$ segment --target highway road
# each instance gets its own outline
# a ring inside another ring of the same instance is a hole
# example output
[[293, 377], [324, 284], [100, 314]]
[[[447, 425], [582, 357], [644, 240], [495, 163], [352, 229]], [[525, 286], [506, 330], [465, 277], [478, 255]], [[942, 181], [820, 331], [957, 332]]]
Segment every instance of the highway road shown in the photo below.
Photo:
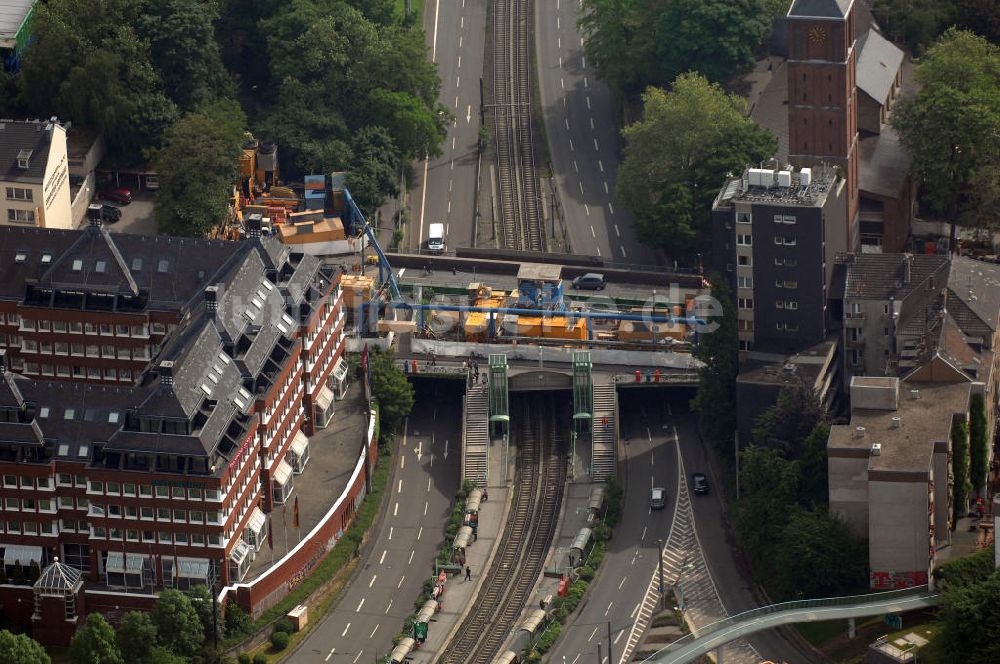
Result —
[[[683, 600], [687, 609], [704, 616], [719, 611], [719, 600], [731, 615], [759, 605], [750, 583], [742, 577], [724, 528], [722, 504], [714, 491], [707, 496], [683, 496], [692, 508], [673, 513], [680, 495], [678, 488], [678, 450], [687, 478], [694, 472], [710, 472], [697, 434], [695, 418], [686, 410], [691, 391], [680, 391], [669, 399], [654, 391], [636, 392], [620, 402], [622, 432], [630, 440], [626, 448], [627, 489], [623, 517], [597, 580], [590, 589], [586, 605], [558, 643], [551, 662], [574, 664], [596, 655], [596, 643], [602, 642], [603, 654], [607, 657], [608, 625], [610, 621], [613, 664], [618, 664], [632, 638], [632, 627], [639, 618], [645, 622], [658, 608], [654, 599], [643, 601], [657, 566], [657, 538], [672, 542], [696, 531], [702, 555], [676, 562], [684, 566]], [[763, 656], [777, 661], [804, 662], [803, 653], [771, 629], [754, 635], [750, 645]], [[669, 508], [658, 513], [647, 509], [650, 483], [666, 486], [671, 497]], [[727, 653], [727, 660], [740, 661], [745, 651]], [[672, 572], [667, 568], [665, 575], [669, 582]]]
[[474, 204], [476, 185], [478, 135], [479, 131], [480, 79], [483, 71], [487, 0], [426, 0], [424, 7], [423, 27], [428, 39], [431, 59], [437, 64], [442, 83], [440, 100], [455, 117], [442, 148], [442, 157], [421, 162], [416, 165], [416, 181], [410, 196], [411, 221], [406, 233], [406, 243], [410, 252], [425, 248], [429, 223], [445, 223], [447, 249], [473, 246]]
[[610, 90], [597, 78], [596, 71], [587, 64], [583, 51], [583, 40], [577, 28], [579, 0], [552, 0], [535, 3], [535, 36], [541, 99], [534, 102], [542, 105], [550, 155], [573, 253], [600, 257], [626, 263], [652, 265], [658, 262], [655, 253], [636, 238], [630, 214], [615, 202], [620, 143]]
[[[426, 578], [432, 576], [432, 566], [460, 477], [461, 387], [448, 381], [426, 381], [417, 389], [417, 400], [406, 426], [394, 464], [385, 511], [379, 518], [375, 537], [362, 553], [363, 558], [338, 603], [313, 630], [289, 661], [295, 663], [366, 664], [391, 651], [393, 638], [401, 629]], [[444, 459], [446, 440], [451, 451]]]

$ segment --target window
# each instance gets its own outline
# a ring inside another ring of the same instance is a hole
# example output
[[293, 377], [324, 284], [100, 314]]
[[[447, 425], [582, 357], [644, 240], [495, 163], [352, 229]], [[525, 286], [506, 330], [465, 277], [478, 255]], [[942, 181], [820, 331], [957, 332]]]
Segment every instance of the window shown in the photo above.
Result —
[[168, 521], [170, 520], [171, 513], [170, 509], [166, 508], [157, 508], [157, 517], [159, 520]]
[[190, 511], [190, 519], [192, 523], [203, 523], [204, 519], [204, 513], [201, 511]]
[[8, 209], [8, 223], [35, 224], [35, 212], [32, 210]]
[[132, 505], [125, 505], [125, 513], [126, 517], [134, 519], [138, 517], [138, 510], [136, 506]]
[[78, 322], [69, 322], [69, 332], [73, 333], [78, 334], [82, 333], [83, 329], [82, 323]]
[[108, 505], [108, 517], [120, 518], [122, 514], [121, 505]]
[[182, 499], [186, 498], [186, 493], [184, 487], [173, 487], [172, 493], [173, 499]]
[[158, 534], [158, 539], [160, 543], [167, 543], [167, 544], [171, 543], [171, 535], [169, 532], [159, 531]]
[[784, 246], [796, 246], [797, 243], [796, 238], [791, 238], [783, 236], [775, 236], [774, 241], [775, 245]]
[[143, 259], [141, 257], [133, 258], [131, 265], [131, 270], [136, 272], [142, 270], [143, 263]]
[[139, 485], [139, 495], [143, 497], [150, 497], [153, 495], [152, 488], [150, 485]]
[[186, 522], [186, 510], [173, 510], [173, 520], [175, 521]]
[[169, 488], [166, 486], [158, 485], [155, 487], [156, 497], [159, 498], [169, 498]]
[[59, 473], [57, 479], [58, 485], [63, 486], [72, 486], [73, 482], [72, 475], [67, 473]]
[[737, 234], [737, 246], [752, 246], [752, 236], [749, 234]]
[[[131, 483], [125, 483], [123, 492], [125, 496], [136, 496], [136, 485]], [[114, 421], [117, 422], [117, 417]], [[117, 415], [117, 412], [114, 413]]]
[[99, 481], [89, 481], [88, 492], [95, 493], [103, 493], [103, 483]]
[[138, 531], [130, 529], [126, 531], [126, 539], [129, 541], [138, 541], [139, 537]]
[[753, 276], [738, 276], [738, 288], [753, 288]]
[[191, 535], [191, 541], [192, 545], [199, 546], [204, 546], [205, 542], [204, 535], [195, 533]]
[[33, 193], [31, 189], [14, 187], [6, 187], [6, 196], [8, 200], [27, 201], [33, 201]]
[[739, 267], [740, 266], [749, 267], [753, 266], [752, 265], [752, 257], [747, 255], [741, 255], [737, 257]]
[[738, 309], [753, 309], [753, 298], [738, 298]]
[[71, 267], [72, 271], [77, 272], [82, 271], [83, 261], [79, 259], [74, 259]]
[[794, 225], [796, 222], [796, 217], [792, 215], [774, 215], [774, 223], [779, 224]]
[[100, 334], [106, 336], [113, 336], [113, 327], [111, 324], [107, 324], [101, 323], [99, 327]]
[[157, 273], [167, 273], [169, 265], [169, 261], [165, 259], [158, 260]]
[[747, 212], [741, 212], [736, 214], [736, 219], [737, 223], [746, 224], [750, 224], [752, 221], [752, 217], [751, 213]]
[[154, 511], [152, 507], [141, 507], [141, 518], [145, 520], [152, 520], [154, 517]]

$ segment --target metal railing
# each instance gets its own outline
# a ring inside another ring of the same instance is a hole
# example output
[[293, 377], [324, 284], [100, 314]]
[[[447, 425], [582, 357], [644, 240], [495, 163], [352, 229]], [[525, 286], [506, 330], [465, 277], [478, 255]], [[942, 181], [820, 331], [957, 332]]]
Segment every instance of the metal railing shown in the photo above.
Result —
[[883, 605], [896, 599], [903, 600], [919, 598], [934, 599], [939, 595], [929, 589], [927, 585], [912, 588], [860, 595], [789, 601], [756, 608], [722, 619], [699, 628], [694, 628], [690, 633], [666, 646], [642, 661], [647, 662], [656, 661], [659, 656], [673, 652], [700, 639], [709, 637], [735, 625], [750, 623], [762, 617], [784, 612], [799, 611], [806, 609], [872, 605]]

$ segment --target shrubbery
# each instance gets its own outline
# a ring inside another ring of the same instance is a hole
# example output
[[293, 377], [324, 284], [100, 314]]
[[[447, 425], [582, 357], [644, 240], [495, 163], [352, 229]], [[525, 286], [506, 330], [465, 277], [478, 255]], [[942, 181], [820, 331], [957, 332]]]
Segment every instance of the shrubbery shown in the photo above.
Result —
[[287, 632], [277, 631], [272, 634], [270, 639], [273, 650], [280, 652], [287, 648], [289, 641], [289, 635]]

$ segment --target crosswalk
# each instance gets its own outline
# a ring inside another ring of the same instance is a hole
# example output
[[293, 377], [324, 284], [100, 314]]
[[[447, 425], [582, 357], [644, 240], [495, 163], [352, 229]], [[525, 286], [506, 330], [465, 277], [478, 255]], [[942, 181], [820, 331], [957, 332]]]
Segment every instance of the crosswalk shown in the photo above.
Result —
[[[664, 590], [672, 590], [687, 623], [694, 631], [728, 616], [723, 605], [703, 554], [695, 527], [694, 515], [683, 463], [678, 451], [678, 488], [675, 508], [669, 536], [663, 547], [662, 564]], [[642, 600], [633, 612], [634, 623], [617, 664], [626, 664], [640, 645], [652, 616], [658, 612], [661, 599], [659, 567], [653, 571]], [[748, 642], [740, 640], [727, 645], [725, 649], [725, 664], [758, 664], [762, 659]], [[677, 433], [674, 427], [673, 436], [677, 444]]]

